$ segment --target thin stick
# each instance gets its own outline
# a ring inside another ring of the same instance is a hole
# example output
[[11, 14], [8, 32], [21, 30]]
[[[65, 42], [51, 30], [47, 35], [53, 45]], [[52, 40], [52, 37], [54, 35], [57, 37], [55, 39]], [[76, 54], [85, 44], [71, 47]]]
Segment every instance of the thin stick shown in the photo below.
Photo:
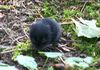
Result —
[[86, 0], [81, 10], [82, 13], [84, 9], [87, 3], [87, 2]]

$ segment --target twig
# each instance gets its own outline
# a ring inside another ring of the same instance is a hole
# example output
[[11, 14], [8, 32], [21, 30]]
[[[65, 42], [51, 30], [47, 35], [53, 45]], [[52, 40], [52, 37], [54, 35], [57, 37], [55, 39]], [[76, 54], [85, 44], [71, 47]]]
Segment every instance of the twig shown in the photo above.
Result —
[[40, 11], [35, 8], [35, 9], [40, 16], [41, 18], [45, 18], [41, 15]]
[[8, 31], [3, 27], [5, 26], [1, 26], [4, 31], [5, 31], [8, 36], [9, 36], [9, 35]]
[[87, 3], [87, 2], [86, 0], [81, 10], [82, 13], [84, 9]]
[[63, 51], [58, 48], [56, 48], [58, 51], [62, 53]]
[[21, 23], [21, 27], [23, 32], [28, 39], [29, 39], [29, 37], [25, 31], [22, 24]]
[[[2, 28], [6, 33], [12, 41], [15, 40], [14, 38], [11, 38], [7, 30], [3, 25]], [[17, 42], [18, 44], [19, 42], [20, 41], [16, 40]], [[11, 45], [12, 45], [12, 44], [11, 43]]]
[[59, 59], [64, 63], [62, 64], [66, 65], [66, 62], [61, 58], [63, 57], [59, 57]]
[[18, 37], [14, 40], [13, 41], [11, 44], [11, 45], [16, 41], [18, 41], [17, 43], [21, 43], [19, 41], [18, 40], [26, 36], [21, 36], [19, 37]]
[[9, 47], [3, 50], [4, 51], [8, 51], [14, 49], [15, 49], [16, 46], [7, 46]]
[[64, 21], [66, 22], [62, 22], [61, 25], [70, 24], [74, 23], [72, 21], [68, 22]]
[[18, 37], [14, 40], [18, 40], [25, 37], [25, 35], [23, 36]]
[[6, 37], [6, 36], [5, 34], [3, 38], [1, 38], [0, 44], [3, 42]]
[[8, 46], [0, 45], [0, 48], [3, 48], [4, 49], [12, 47], [13, 46]]
[[[0, 54], [10, 53], [11, 52], [16, 51], [16, 49], [12, 49], [13, 50], [11, 50], [0, 52]], [[17, 49], [18, 50], [23, 50], [21, 49]]]
[[44, 18], [41, 14], [39, 10], [37, 10], [37, 11], [41, 18]]

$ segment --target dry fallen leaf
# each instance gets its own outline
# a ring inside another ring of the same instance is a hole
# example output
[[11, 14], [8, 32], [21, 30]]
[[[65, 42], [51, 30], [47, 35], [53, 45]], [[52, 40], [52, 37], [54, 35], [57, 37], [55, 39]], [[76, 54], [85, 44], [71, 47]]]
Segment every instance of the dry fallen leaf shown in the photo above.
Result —
[[4, 17], [4, 14], [0, 13], [0, 19]]

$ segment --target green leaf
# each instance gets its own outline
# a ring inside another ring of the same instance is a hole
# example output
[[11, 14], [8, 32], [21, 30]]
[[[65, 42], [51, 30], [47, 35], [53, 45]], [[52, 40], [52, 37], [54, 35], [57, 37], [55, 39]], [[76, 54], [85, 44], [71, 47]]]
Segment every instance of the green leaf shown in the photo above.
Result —
[[5, 64], [1, 62], [0, 63], [0, 70], [18, 70], [15, 66], [11, 66], [7, 64]]
[[49, 69], [47, 70], [54, 70], [52, 66], [51, 66], [47, 68]]
[[84, 57], [84, 62], [89, 63], [87, 64], [91, 64], [93, 62], [93, 58], [91, 57], [86, 57], [85, 59]]
[[83, 59], [79, 57], [68, 57], [70, 58], [66, 58], [65, 62], [69, 63], [71, 66], [76, 65], [78, 65], [78, 63], [83, 61]]
[[81, 62], [76, 65], [84, 69], [90, 66], [88, 65], [90, 64], [88, 64], [84, 62]]
[[90, 66], [88, 65], [90, 64], [93, 62], [93, 58], [91, 57], [82, 58], [78, 57], [68, 57], [70, 58], [66, 58], [65, 61], [67, 63], [72, 66], [77, 66], [84, 69]]
[[82, 36], [89, 38], [94, 38], [95, 37], [99, 38], [100, 36], [100, 28], [96, 26], [96, 22], [98, 21], [94, 20], [85, 20], [82, 18], [78, 18], [79, 21], [78, 21], [74, 19], [71, 20], [74, 22], [76, 26], [75, 31], [79, 37]]
[[37, 67], [38, 66], [37, 63], [36, 63], [34, 58], [27, 56], [22, 55], [18, 55], [16, 59], [20, 65], [22, 65], [28, 69], [31, 70], [38, 70]]
[[50, 58], [55, 58], [59, 57], [63, 55], [63, 53], [57, 52], [39, 52], [40, 54], [44, 54], [46, 56]]

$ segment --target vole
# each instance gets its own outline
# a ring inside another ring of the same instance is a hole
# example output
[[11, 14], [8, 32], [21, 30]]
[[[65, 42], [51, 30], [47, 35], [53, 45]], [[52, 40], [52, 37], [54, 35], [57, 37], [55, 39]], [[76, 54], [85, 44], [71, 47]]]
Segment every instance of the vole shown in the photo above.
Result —
[[37, 21], [33, 24], [32, 24], [30, 28], [29, 35], [32, 45], [32, 48], [36, 48], [36, 49], [40, 50], [46, 47], [46, 45], [57, 43], [58, 43], [59, 40], [61, 35], [61, 24], [58, 22], [50, 18], [44, 18], [42, 19], [41, 19]]

